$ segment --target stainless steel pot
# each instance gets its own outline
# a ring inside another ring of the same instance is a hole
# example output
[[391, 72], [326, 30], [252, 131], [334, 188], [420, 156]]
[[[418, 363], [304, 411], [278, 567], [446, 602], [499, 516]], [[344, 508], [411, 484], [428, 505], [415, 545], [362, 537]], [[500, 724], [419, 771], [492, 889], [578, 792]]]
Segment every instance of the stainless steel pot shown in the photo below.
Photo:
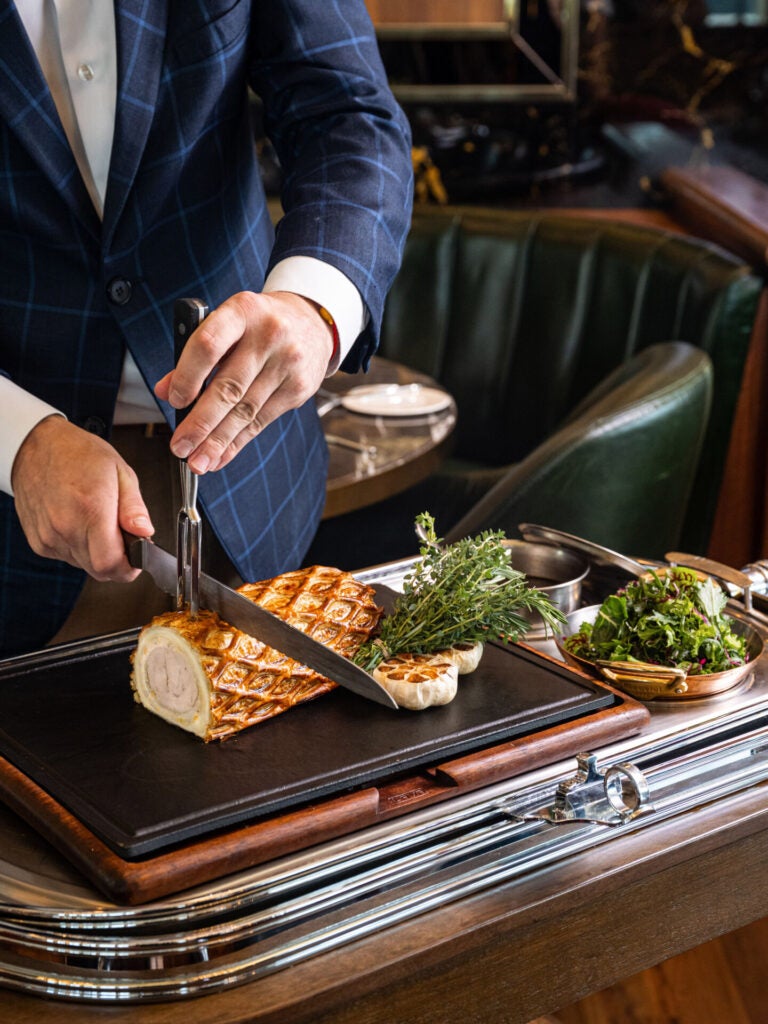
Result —
[[[589, 571], [589, 560], [573, 551], [548, 545], [515, 540], [505, 540], [504, 545], [510, 550], [512, 567], [528, 576], [529, 585], [545, 593], [554, 605], [559, 608], [567, 615], [579, 606], [581, 599], [582, 583]], [[524, 634], [528, 638], [542, 637], [545, 633], [544, 623], [538, 613], [522, 611], [523, 616], [531, 623], [531, 629]]]

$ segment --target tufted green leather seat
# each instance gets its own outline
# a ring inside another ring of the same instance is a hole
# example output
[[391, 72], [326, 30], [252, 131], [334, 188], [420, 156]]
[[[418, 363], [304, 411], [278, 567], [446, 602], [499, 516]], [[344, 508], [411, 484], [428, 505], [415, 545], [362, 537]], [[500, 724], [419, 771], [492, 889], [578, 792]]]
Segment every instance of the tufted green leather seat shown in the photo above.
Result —
[[453, 473], [443, 470], [427, 481], [379, 504], [323, 523], [312, 549], [310, 561], [329, 562], [348, 569], [418, 553], [418, 543], [413, 530], [415, 514], [426, 509], [436, 515], [439, 531], [449, 542], [488, 529], [500, 529], [514, 537], [521, 522], [528, 521], [563, 530], [631, 554], [658, 558], [677, 545], [710, 414], [713, 384], [712, 362], [706, 352], [682, 341], [654, 344], [634, 355], [604, 379], [561, 427], [519, 462], [501, 470]]
[[[762, 283], [743, 262], [704, 240], [601, 218], [543, 212], [426, 209], [415, 213], [402, 268], [387, 299], [380, 353], [428, 373], [448, 388], [456, 399], [459, 416], [453, 457], [430, 481], [384, 503], [322, 524], [309, 558], [355, 568], [415, 551], [407, 525], [425, 507], [438, 514], [438, 530], [446, 535], [484, 494], [580, 415], [580, 405], [601, 382], [630, 361], [635, 354], [660, 342], [683, 341], [709, 354], [712, 367], [712, 402], [701, 451], [693, 453], [691, 486], [677, 489], [671, 475], [663, 488], [646, 487], [643, 509], [633, 519], [634, 531], [617, 532], [615, 512], [593, 476], [587, 493], [574, 475], [570, 489], [541, 477], [535, 506], [516, 506], [521, 521], [540, 521], [615, 546], [618, 539], [628, 553], [652, 558], [673, 546], [704, 554], [713, 522], [737, 397]], [[653, 456], [642, 464], [650, 480], [675, 464], [671, 437], [658, 417], [646, 432]], [[589, 458], [602, 458], [613, 474], [623, 473], [621, 437], [606, 429]], [[650, 531], [646, 524], [669, 519], [663, 503], [671, 497], [676, 504], [674, 530]], [[516, 524], [505, 518], [496, 524], [512, 535]]]
[[558, 428], [594, 386], [634, 353], [656, 342], [682, 339], [708, 352], [715, 372], [712, 412], [679, 542], [692, 551], [704, 552], [713, 520], [732, 421], [762, 282], [745, 263], [707, 242], [661, 230], [596, 218], [557, 214], [487, 211], [415, 213], [402, 268], [387, 301], [380, 353], [431, 374], [455, 395], [459, 413], [454, 457], [473, 467], [500, 467], [521, 460]]
[[[684, 342], [668, 342], [649, 346], [627, 360], [597, 386], [571, 418], [525, 458], [505, 471], [496, 484], [451, 528], [446, 538], [449, 542], [488, 529], [503, 529], [512, 536], [521, 522], [530, 521], [566, 531], [630, 554], [662, 558], [679, 538], [710, 414], [713, 382], [712, 363], [707, 353]], [[585, 495], [595, 495], [595, 501], [585, 500]]]

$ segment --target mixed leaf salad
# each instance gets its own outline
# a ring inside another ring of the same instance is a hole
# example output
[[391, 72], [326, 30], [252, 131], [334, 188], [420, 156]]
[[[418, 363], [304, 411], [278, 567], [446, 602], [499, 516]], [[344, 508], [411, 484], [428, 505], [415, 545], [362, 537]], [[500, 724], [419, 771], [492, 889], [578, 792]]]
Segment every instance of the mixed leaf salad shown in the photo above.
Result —
[[518, 640], [530, 627], [530, 622], [520, 614], [521, 610], [536, 611], [553, 632], [565, 622], [563, 614], [542, 591], [529, 586], [526, 575], [512, 567], [503, 531], [486, 531], [473, 538], [465, 538], [444, 546], [436, 535], [434, 517], [425, 512], [415, 518], [424, 540], [420, 550], [421, 557], [403, 581], [403, 593], [399, 595], [392, 612], [382, 620], [379, 636], [361, 647], [353, 660], [371, 672], [380, 662], [400, 653], [432, 653], [459, 643], [471, 643], [493, 639]]
[[584, 623], [577, 633], [565, 638], [562, 645], [569, 653], [592, 662], [607, 661], [636, 661], [685, 669], [689, 675], [713, 674], [744, 665], [748, 658], [745, 638], [734, 632], [729, 617], [721, 614], [728, 598], [722, 589], [709, 577], [703, 579], [693, 570], [676, 567], [659, 572], [653, 571], [606, 598], [597, 613], [594, 623]]

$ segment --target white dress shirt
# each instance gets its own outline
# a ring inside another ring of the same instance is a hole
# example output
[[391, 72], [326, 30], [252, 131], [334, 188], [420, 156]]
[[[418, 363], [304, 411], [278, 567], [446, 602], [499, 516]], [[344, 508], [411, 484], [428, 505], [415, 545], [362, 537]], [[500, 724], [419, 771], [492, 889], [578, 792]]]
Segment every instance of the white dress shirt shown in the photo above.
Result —
[[[112, 0], [16, 0], [16, 7], [49, 86], [58, 114], [94, 206], [101, 217], [107, 184], [116, 110], [117, 76], [114, 7]], [[336, 268], [312, 257], [296, 256], [281, 261], [268, 276], [262, 291], [293, 291], [327, 308], [336, 323], [340, 345], [327, 373], [334, 372], [365, 325], [365, 313], [362, 298], [350, 280]], [[34, 425], [57, 411], [0, 375], [0, 429], [4, 443], [0, 447], [0, 490], [11, 495], [11, 470], [19, 447]], [[114, 423], [120, 424], [159, 421], [163, 418], [130, 353], [126, 352]]]

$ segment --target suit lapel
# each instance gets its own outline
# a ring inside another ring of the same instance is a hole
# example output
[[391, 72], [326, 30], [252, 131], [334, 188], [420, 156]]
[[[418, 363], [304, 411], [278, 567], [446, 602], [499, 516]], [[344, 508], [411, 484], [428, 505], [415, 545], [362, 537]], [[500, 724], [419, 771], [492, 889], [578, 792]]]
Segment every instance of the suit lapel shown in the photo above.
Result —
[[155, 111], [162, 65], [162, 57], [165, 44], [168, 0], [115, 0], [118, 81], [117, 112], [104, 215], [104, 242], [108, 246], [136, 175]]
[[59, 193], [62, 199], [95, 238], [100, 234], [99, 220], [81, 176], [58, 115], [53, 100], [25, 31], [11, 0], [0, 0], [0, 119], [4, 120], [39, 167]]

